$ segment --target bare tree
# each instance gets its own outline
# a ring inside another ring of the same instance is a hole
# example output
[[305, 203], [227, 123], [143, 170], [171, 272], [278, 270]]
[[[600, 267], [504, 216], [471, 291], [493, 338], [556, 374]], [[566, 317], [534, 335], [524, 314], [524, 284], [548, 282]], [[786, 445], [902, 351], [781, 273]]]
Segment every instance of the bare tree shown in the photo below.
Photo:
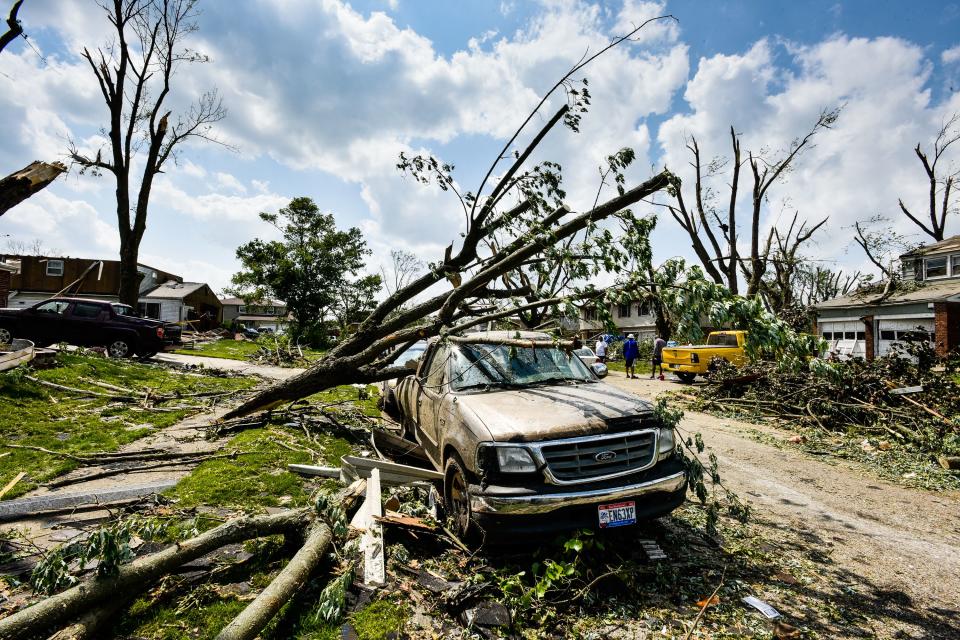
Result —
[[[580, 61], [547, 92], [495, 158], [475, 194], [455, 192], [463, 209], [466, 223], [458, 251], [449, 245], [441, 259], [431, 264], [430, 269], [387, 297], [368, 315], [355, 332], [302, 373], [260, 392], [227, 415], [231, 418], [300, 398], [335, 385], [372, 382], [402, 375], [407, 369], [392, 362], [403, 349], [393, 349], [436, 335], [447, 336], [531, 309], [566, 303], [568, 296], [526, 301], [516, 299], [521, 291], [494, 288], [502, 276], [538, 259], [543, 253], [603, 220], [624, 212], [626, 208], [675, 182], [675, 178], [666, 169], [645, 182], [583, 212], [575, 213], [561, 204], [534, 218], [525, 215], [540, 204], [536, 190], [526, 190], [523, 177], [539, 170], [522, 171], [529, 157], [556, 124], [562, 122], [575, 131], [590, 99], [583, 80], [578, 84], [572, 77], [599, 55], [635, 35], [648, 21], [591, 56]], [[553, 93], [565, 88], [567, 100], [521, 150], [513, 146]], [[451, 188], [456, 187], [448, 166], [440, 166], [432, 159], [401, 157], [401, 166], [423, 182], [425, 174], [433, 174]], [[506, 228], [512, 228], [514, 239], [486, 252], [486, 240]], [[438, 287], [442, 289], [421, 302], [411, 303], [414, 299]], [[494, 178], [502, 162], [511, 158], [513, 162]], [[545, 181], [557, 180], [551, 171], [540, 173]], [[602, 295], [596, 290], [583, 293], [586, 297]], [[503, 204], [509, 195], [515, 204]], [[492, 307], [489, 300], [501, 302]]]
[[[145, 230], [153, 181], [169, 159], [175, 158], [179, 145], [190, 138], [211, 140], [211, 126], [225, 117], [226, 111], [215, 89], [205, 93], [185, 112], [171, 118], [172, 113], [166, 106], [175, 73], [186, 63], [203, 62], [208, 58], [184, 47], [184, 39], [197, 29], [197, 0], [114, 0], [103, 8], [114, 29], [114, 41], [92, 53], [85, 48], [82, 55], [89, 65], [96, 79], [109, 114], [109, 126], [104, 132], [110, 147], [89, 153], [70, 143], [70, 157], [83, 171], [90, 170], [96, 175], [106, 172], [113, 174], [116, 182], [117, 214], [120, 243], [120, 301], [133, 306], [137, 304], [139, 280], [137, 269], [139, 249]], [[132, 184], [137, 166], [142, 166], [138, 184]]]
[[0, 36], [0, 52], [2, 52], [10, 43], [23, 34], [23, 29], [18, 19], [18, 12], [24, 0], [16, 0], [11, 8], [6, 21], [8, 30]]
[[929, 183], [928, 200], [927, 204], [929, 220], [929, 226], [921, 219], [922, 215], [915, 215], [907, 208], [902, 199], [898, 201], [901, 211], [925, 233], [936, 241], [943, 241], [948, 214], [956, 211], [956, 206], [951, 204], [954, 184], [960, 172], [951, 165], [945, 175], [937, 173], [942, 167], [938, 166], [949, 148], [960, 139], [960, 113], [955, 113], [942, 125], [933, 143], [932, 157], [921, 149], [919, 142], [914, 150], [924, 169]]
[[[768, 265], [769, 248], [773, 238], [768, 236], [767, 244], [761, 249], [761, 213], [770, 188], [785, 174], [802, 151], [810, 147], [815, 136], [823, 130], [831, 128], [839, 116], [839, 109], [822, 112], [813, 127], [804, 137], [794, 141], [781, 157], [772, 160], [748, 151], [745, 161], [742, 156], [740, 139], [734, 128], [729, 128], [733, 153], [727, 210], [722, 214], [713, 204], [716, 195], [704, 181], [718, 175], [727, 167], [727, 161], [717, 158], [704, 165], [698, 141], [692, 136], [687, 146], [692, 156], [691, 166], [694, 170], [693, 200], [694, 208], [690, 209], [684, 198], [682, 189], [676, 189], [675, 204], [667, 205], [673, 217], [689, 236], [694, 250], [705, 271], [716, 283], [725, 285], [733, 294], [739, 293], [739, 278], [741, 273], [746, 281], [748, 297], [759, 293]], [[741, 251], [738, 236], [737, 202], [739, 195], [741, 170], [745, 162], [750, 168], [752, 176], [749, 253]]]
[[46, 246], [44, 240], [40, 238], [36, 238], [31, 241], [26, 241], [13, 239], [7, 240], [7, 250], [12, 254], [19, 255], [42, 256], [59, 256], [63, 254], [59, 248], [51, 247]]
[[426, 266], [413, 252], [397, 249], [390, 251], [391, 264], [387, 267], [381, 266], [382, 284], [390, 295], [405, 287], [423, 272]]
[[[797, 303], [796, 289], [798, 273], [806, 263], [806, 259], [798, 253], [801, 247], [827, 222], [827, 218], [812, 226], [802, 221], [798, 227], [798, 213], [794, 212], [791, 222], [785, 233], [774, 227], [768, 238], [767, 261], [773, 265], [773, 273], [762, 282], [762, 290], [767, 303], [773, 311], [778, 311], [791, 307]], [[776, 246], [770, 251], [771, 239], [776, 242]]]
[[882, 280], [893, 280], [898, 278], [899, 274], [893, 265], [893, 259], [903, 252], [910, 248], [912, 244], [909, 238], [895, 231], [891, 225], [889, 219], [880, 215], [876, 215], [866, 220], [856, 222], [853, 226], [855, 233], [854, 240], [863, 251], [869, 261], [880, 270]]

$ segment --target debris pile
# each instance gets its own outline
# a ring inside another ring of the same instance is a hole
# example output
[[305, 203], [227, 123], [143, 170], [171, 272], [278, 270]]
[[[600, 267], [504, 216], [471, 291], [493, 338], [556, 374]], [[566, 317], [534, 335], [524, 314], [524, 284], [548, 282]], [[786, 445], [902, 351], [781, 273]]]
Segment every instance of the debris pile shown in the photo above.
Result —
[[960, 385], [949, 362], [944, 370], [935, 370], [931, 354], [918, 353], [913, 360], [906, 357], [888, 357], [867, 361], [856, 359], [840, 362], [812, 361], [791, 371], [770, 362], [757, 362], [738, 368], [728, 364], [718, 366], [693, 402], [697, 407], [706, 410], [719, 410], [781, 420], [789, 426], [798, 424], [825, 433], [841, 433], [875, 440], [879, 443], [894, 442], [922, 452], [949, 460], [960, 453]]
[[257, 340], [258, 350], [248, 356], [248, 359], [259, 364], [278, 366], [303, 366], [308, 362], [301, 346], [293, 341], [287, 336], [277, 336], [262, 337]]

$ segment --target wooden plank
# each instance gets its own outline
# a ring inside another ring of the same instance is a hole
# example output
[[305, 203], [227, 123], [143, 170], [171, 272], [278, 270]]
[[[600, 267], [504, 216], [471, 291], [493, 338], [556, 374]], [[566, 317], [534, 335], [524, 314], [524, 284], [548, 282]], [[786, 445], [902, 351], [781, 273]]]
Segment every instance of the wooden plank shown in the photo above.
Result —
[[27, 475], [26, 472], [21, 472], [16, 476], [2, 489], [0, 489], [0, 500], [12, 489]]
[[382, 525], [389, 525], [418, 530], [433, 532], [437, 531], [437, 526], [427, 523], [421, 518], [406, 515], [388, 510], [383, 517], [374, 516], [374, 520]]
[[405, 476], [415, 480], [443, 480], [443, 474], [433, 470], [379, 460], [344, 455], [341, 459], [342, 463], [356, 469], [364, 477], [368, 477], [370, 470], [377, 469], [382, 473], [388, 473], [395, 476]]
[[339, 468], [297, 464], [288, 464], [287, 467], [289, 471], [304, 475], [317, 476], [331, 478], [341, 478], [341, 469]]
[[364, 583], [371, 586], [377, 586], [385, 584], [386, 577], [385, 572], [383, 534], [383, 527], [374, 519], [382, 516], [380, 474], [379, 469], [373, 468], [366, 486], [366, 499], [362, 508], [364, 512], [364, 530], [361, 540], [360, 545], [364, 555]]
[[893, 394], [900, 395], [918, 393], [922, 392], [924, 388], [921, 384], [916, 386], [905, 387], [899, 388], [894, 388], [890, 389], [890, 393]]
[[97, 505], [121, 500], [137, 498], [158, 493], [176, 485], [176, 481], [166, 481], [156, 483], [131, 487], [127, 486], [120, 488], [105, 488], [101, 490], [66, 494], [57, 492], [41, 496], [0, 502], [0, 520], [12, 519], [37, 514], [41, 512], [66, 509], [86, 505]]

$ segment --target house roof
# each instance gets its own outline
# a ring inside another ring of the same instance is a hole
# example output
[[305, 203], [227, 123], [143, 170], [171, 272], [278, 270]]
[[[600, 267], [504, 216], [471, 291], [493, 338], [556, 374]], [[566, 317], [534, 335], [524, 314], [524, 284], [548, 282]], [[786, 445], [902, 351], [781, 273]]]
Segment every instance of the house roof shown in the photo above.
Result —
[[205, 283], [168, 281], [160, 285], [149, 292], [140, 296], [147, 298], [181, 299], [207, 286]]
[[953, 298], [960, 300], [960, 278], [952, 278], [947, 280], [920, 283], [918, 288], [907, 291], [896, 292], [884, 299], [882, 293], [874, 290], [869, 293], [859, 292], [831, 299], [816, 305], [816, 309], [851, 308], [879, 305], [884, 306], [902, 304], [944, 301]]
[[960, 235], [956, 235], [933, 244], [924, 245], [899, 256], [902, 258], [906, 257], [932, 254], [955, 251], [960, 251]]
[[221, 299], [221, 305], [233, 305], [268, 306], [277, 306], [286, 307], [285, 303], [279, 300], [271, 299], [255, 300], [248, 303], [244, 299], [236, 297], [231, 297], [229, 298]]
[[240, 315], [235, 318], [239, 321], [250, 321], [273, 322], [286, 322], [287, 318], [283, 316], [265, 315]]
[[12, 273], [17, 273], [19, 270], [17, 266], [10, 265], [0, 261], [0, 271], [6, 271]]

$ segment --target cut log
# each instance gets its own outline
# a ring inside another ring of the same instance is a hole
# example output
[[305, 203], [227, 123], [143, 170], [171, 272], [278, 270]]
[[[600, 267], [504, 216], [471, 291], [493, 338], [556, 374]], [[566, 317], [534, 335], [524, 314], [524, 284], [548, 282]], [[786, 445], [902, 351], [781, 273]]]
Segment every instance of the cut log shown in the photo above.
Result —
[[0, 620], [0, 640], [11, 640], [36, 636], [45, 631], [52, 631], [94, 607], [104, 604], [120, 593], [141, 592], [146, 586], [183, 564], [201, 557], [223, 546], [254, 538], [302, 529], [311, 517], [312, 509], [305, 508], [267, 516], [243, 517], [231, 520], [192, 539], [180, 542], [157, 553], [139, 558], [129, 564], [121, 566], [116, 576], [103, 578], [88, 577], [75, 586]]
[[[333, 537], [330, 527], [325, 522], [314, 522], [303, 546], [265, 590], [261, 593], [232, 621], [217, 635], [217, 640], [253, 640], [272, 619], [284, 604], [301, 588], [319, 564]], [[366, 481], [360, 480], [345, 489], [338, 496], [347, 516], [355, 507], [358, 497], [366, 486]]]
[[34, 161], [26, 167], [0, 180], [0, 216], [13, 207], [46, 187], [61, 174], [67, 171], [66, 166], [59, 162], [49, 163]]
[[938, 462], [942, 468], [949, 470], [955, 470], [960, 469], [960, 456], [938, 456]]

